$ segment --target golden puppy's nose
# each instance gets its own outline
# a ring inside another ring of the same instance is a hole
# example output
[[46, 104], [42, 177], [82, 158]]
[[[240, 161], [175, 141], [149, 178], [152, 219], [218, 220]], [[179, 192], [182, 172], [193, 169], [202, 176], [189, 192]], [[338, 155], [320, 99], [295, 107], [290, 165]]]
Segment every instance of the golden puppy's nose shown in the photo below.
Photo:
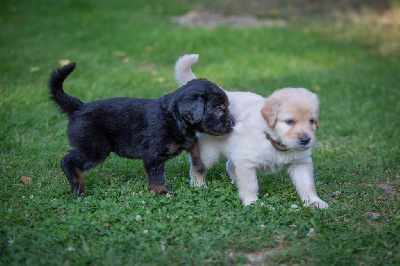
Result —
[[303, 136], [300, 136], [299, 140], [301, 145], [306, 145], [310, 142], [311, 138], [310, 137], [306, 135], [301, 135]]

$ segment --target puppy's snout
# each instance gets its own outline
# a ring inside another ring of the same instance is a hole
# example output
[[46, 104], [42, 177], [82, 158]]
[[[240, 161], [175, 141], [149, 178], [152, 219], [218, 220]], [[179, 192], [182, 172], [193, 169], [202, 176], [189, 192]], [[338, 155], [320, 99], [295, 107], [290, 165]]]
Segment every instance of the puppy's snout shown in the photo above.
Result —
[[310, 142], [311, 138], [310, 137], [306, 135], [301, 135], [303, 136], [300, 136], [299, 140], [301, 145], [306, 145]]
[[227, 128], [232, 129], [234, 126], [235, 125], [234, 120], [232, 116], [229, 117], [231, 118], [227, 120], [225, 125]]

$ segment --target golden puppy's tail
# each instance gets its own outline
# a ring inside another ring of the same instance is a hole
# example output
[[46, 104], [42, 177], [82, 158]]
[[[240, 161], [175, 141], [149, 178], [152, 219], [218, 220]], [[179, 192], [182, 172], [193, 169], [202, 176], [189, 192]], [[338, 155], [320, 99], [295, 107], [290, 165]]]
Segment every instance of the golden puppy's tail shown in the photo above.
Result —
[[177, 81], [180, 85], [184, 85], [191, 80], [196, 79], [196, 75], [192, 72], [191, 67], [191, 66], [195, 64], [198, 60], [199, 55], [197, 54], [185, 54], [178, 59], [175, 65], [175, 77]]

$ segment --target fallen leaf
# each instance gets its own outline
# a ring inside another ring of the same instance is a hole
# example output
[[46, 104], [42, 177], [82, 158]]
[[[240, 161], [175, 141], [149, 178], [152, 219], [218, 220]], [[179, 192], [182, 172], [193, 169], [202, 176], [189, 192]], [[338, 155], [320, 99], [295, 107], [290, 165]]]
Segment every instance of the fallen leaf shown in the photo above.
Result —
[[319, 85], [315, 85], [314, 89], [318, 92], [322, 91], [321, 90], [321, 89]]
[[36, 66], [37, 67], [31, 67], [30, 70], [31, 74], [33, 72], [37, 72], [41, 69], [40, 68]]
[[66, 214], [66, 210], [64, 210], [66, 209], [62, 210], [58, 213], [56, 214], [60, 216], [65, 216]]
[[70, 60], [66, 59], [60, 59], [59, 62], [60, 66], [62, 67], [70, 63]]
[[23, 176], [21, 178], [22, 183], [25, 184], [32, 183], [33, 181], [33, 179], [31, 177]]
[[110, 224], [106, 222], [102, 225], [104, 225], [105, 229], [109, 229], [110, 225]]
[[276, 8], [272, 8], [269, 13], [271, 14], [269, 15], [275, 16], [279, 15], [280, 11], [280, 10]]
[[166, 80], [162, 77], [159, 77], [157, 80], [158, 82], [162, 83]]
[[129, 57], [125, 57], [121, 60], [125, 63], [127, 63], [131, 60], [130, 59]]

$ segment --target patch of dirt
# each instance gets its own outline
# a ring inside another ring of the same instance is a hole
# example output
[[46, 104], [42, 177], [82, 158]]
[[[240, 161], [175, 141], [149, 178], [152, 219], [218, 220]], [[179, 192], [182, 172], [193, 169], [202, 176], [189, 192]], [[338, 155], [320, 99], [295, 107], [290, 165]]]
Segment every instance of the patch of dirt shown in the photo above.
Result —
[[[394, 185], [392, 183], [388, 182], [389, 183], [380, 183], [376, 186], [379, 188], [383, 190], [387, 196], [388, 197], [388, 201], [390, 202], [394, 200], [396, 193], [396, 189]], [[400, 198], [396, 199], [399, 201], [400, 201]]]
[[205, 0], [193, 10], [183, 15], [172, 18], [173, 23], [181, 26], [192, 27], [202, 27], [211, 29], [219, 25], [223, 25], [235, 28], [252, 27], [283, 27], [290, 24], [295, 24], [309, 19], [310, 17], [329, 18], [333, 19], [332, 23], [338, 30], [335, 39], [344, 39], [348, 38], [346, 29], [348, 29], [350, 25], [355, 26], [360, 25], [357, 34], [358, 38], [364, 41], [364, 46], [372, 51], [385, 56], [396, 54], [400, 51], [400, 9], [393, 7], [391, 0], [345, 0], [329, 1], [307, 0], [302, 1], [284, 0], [229, 0], [217, 1]]
[[369, 27], [363, 29], [361, 27], [358, 35], [365, 40], [366, 44], [372, 47], [380, 54], [386, 56], [398, 53], [400, 50], [400, 9], [391, 9], [380, 12], [379, 15], [373, 12], [370, 12], [366, 10], [359, 12], [335, 13], [336, 23], [336, 27], [339, 29], [348, 27], [349, 23], [353, 25], [366, 25]]
[[392, 0], [339, 0], [331, 1], [309, 0], [296, 1], [290, 0], [223, 0], [219, 1], [211, 0], [204, 0], [202, 3], [202, 8], [224, 14], [250, 14], [259, 16], [282, 17], [287, 17], [295, 15], [321, 15], [323, 16], [337, 12], [358, 12], [365, 9], [371, 9], [376, 10], [379, 12], [391, 9], [392, 5]]
[[[400, 51], [400, 11], [393, 0], [340, 0], [330, 1], [308, 0], [297, 1], [289, 0], [223, 0], [219, 1], [211, 0], [205, 0], [196, 6], [196, 10], [187, 13], [181, 16], [172, 18], [173, 22], [181, 26], [213, 28], [219, 25], [227, 25], [233, 27], [257, 27], [261, 25], [269, 27], [284, 26], [291, 23], [295, 24], [302, 21], [307, 20], [311, 17], [318, 17], [323, 19], [330, 18], [334, 20], [334, 26], [338, 28], [338, 33], [335, 38], [344, 39], [348, 38], [346, 29], [351, 25], [362, 25], [356, 34], [366, 43], [364, 45], [373, 51], [385, 56], [396, 54]], [[365, 25], [369, 27], [362, 27]]]
[[381, 216], [381, 214], [377, 212], [367, 212], [366, 215], [372, 220], [367, 220], [367, 224], [375, 228], [375, 230], [379, 230], [383, 228], [383, 227], [387, 225], [388, 224], [384, 221], [380, 221], [378, 220]]
[[[228, 253], [230, 257], [234, 257], [235, 254], [242, 254], [252, 263], [263, 263], [266, 257], [267, 256], [283, 249], [283, 240], [284, 236], [278, 236], [276, 238], [278, 242], [279, 243], [277, 247], [273, 248], [267, 248], [261, 251], [253, 252], [244, 252], [236, 251], [231, 249], [225, 250], [225, 253]], [[247, 265], [249, 264], [244, 264]]]
[[[378, 204], [383, 201], [392, 202], [396, 201], [400, 202], [400, 198], [396, 197], [396, 188], [394, 184], [390, 182], [382, 182], [375, 185], [376, 184], [362, 183], [359, 185], [364, 185], [370, 187], [375, 187], [382, 190], [387, 196], [386, 198], [381, 196], [378, 197]], [[381, 229], [387, 225], [387, 221], [385, 218], [385, 214], [380, 212], [374, 211], [369, 211], [364, 214], [369, 218], [366, 222], [368, 225], [373, 227], [377, 230]]]
[[197, 27], [213, 28], [220, 25], [225, 25], [230, 26], [234, 28], [251, 27], [257, 27], [261, 26], [270, 27], [283, 27], [287, 24], [284, 20], [276, 19], [260, 19], [253, 15], [235, 15], [225, 16], [219, 13], [215, 13], [204, 11], [191, 11], [181, 16], [173, 17], [172, 21], [180, 26]]
[[[396, 200], [400, 202], [400, 197], [397, 197], [397, 193], [395, 185], [391, 182], [381, 182], [376, 185], [376, 187], [383, 190], [383, 191], [387, 196], [386, 201], [391, 202]], [[374, 184], [366, 183], [360, 183], [360, 185], [364, 185], [370, 187], [375, 187], [375, 185]], [[381, 198], [383, 197], [378, 196], [380, 200], [385, 200]]]

